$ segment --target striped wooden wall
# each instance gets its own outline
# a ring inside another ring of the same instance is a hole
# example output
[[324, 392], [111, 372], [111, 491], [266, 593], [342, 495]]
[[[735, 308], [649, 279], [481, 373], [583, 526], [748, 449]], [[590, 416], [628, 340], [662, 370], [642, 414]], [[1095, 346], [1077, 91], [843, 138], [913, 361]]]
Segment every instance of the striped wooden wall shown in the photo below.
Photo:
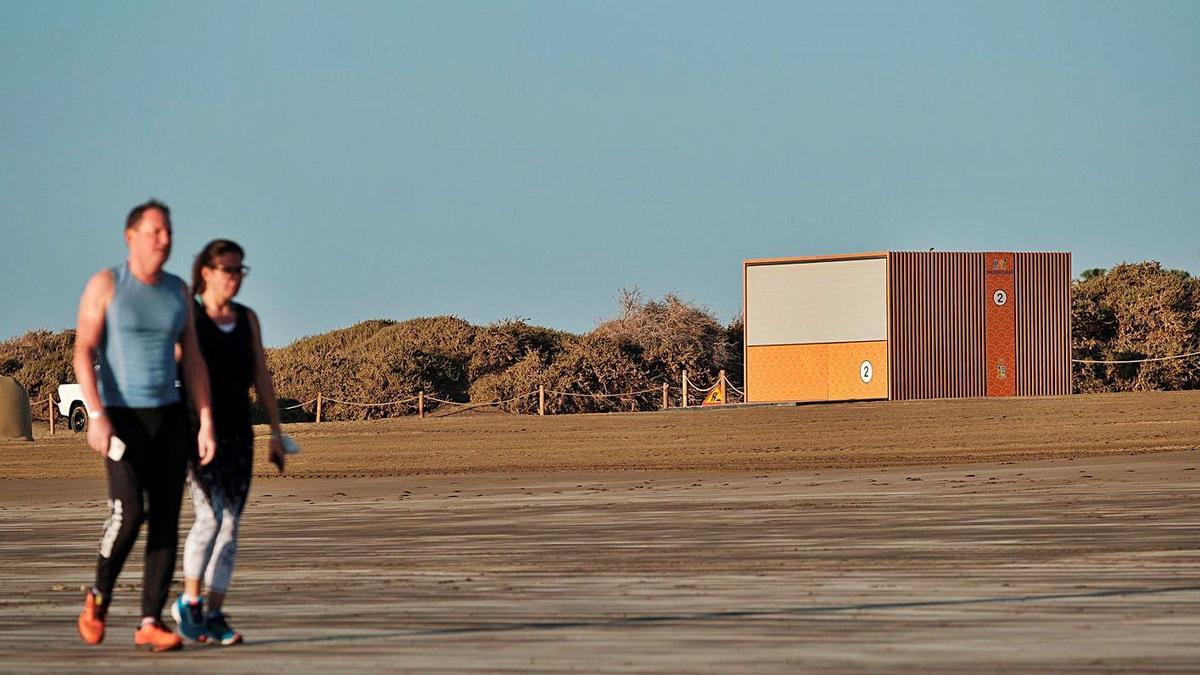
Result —
[[1066, 252], [1049, 252], [1045, 253], [1016, 253], [1016, 358], [1017, 368], [1016, 393], [1023, 396], [1040, 395], [1063, 395], [1071, 393], [1071, 327], [1070, 323], [1071, 281], [1071, 254]]
[[985, 372], [985, 255], [981, 253], [935, 252], [890, 252], [888, 258], [888, 311], [889, 397], [893, 399], [912, 399], [985, 396], [987, 392]]

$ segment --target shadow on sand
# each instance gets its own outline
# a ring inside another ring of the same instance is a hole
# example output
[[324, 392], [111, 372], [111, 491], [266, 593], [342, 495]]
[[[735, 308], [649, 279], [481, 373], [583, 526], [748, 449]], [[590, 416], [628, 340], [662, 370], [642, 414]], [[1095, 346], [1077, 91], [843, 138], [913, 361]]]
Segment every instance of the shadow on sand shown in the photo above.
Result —
[[295, 643], [342, 642], [399, 638], [412, 638], [467, 634], [498, 633], [520, 631], [546, 631], [581, 628], [597, 628], [712, 621], [744, 618], [780, 616], [814, 615], [861, 611], [881, 611], [903, 609], [1049, 601], [1193, 592], [1200, 591], [1200, 585], [1136, 589], [1119, 589], [1085, 592], [976, 598], [794, 607], [653, 615], [587, 620], [503, 623], [488, 625], [453, 627], [424, 630], [414, 629], [291, 638], [270, 639], [245, 643], [245, 647], [267, 646]]

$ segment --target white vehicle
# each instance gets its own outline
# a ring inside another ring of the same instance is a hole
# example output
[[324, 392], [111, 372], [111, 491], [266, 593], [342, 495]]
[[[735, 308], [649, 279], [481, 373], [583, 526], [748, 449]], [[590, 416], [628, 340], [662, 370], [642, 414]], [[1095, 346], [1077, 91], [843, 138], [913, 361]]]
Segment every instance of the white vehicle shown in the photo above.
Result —
[[88, 413], [83, 398], [81, 386], [77, 384], [63, 384], [58, 386], [58, 409], [60, 414], [68, 418], [70, 428], [76, 432], [82, 432], [87, 429], [88, 419]]
[[[86, 431], [89, 417], [83, 398], [81, 386], [77, 384], [63, 384], [58, 386], [58, 409], [60, 414], [68, 418], [70, 428], [77, 433]], [[180, 380], [175, 380], [175, 386], [178, 390], [182, 385]]]

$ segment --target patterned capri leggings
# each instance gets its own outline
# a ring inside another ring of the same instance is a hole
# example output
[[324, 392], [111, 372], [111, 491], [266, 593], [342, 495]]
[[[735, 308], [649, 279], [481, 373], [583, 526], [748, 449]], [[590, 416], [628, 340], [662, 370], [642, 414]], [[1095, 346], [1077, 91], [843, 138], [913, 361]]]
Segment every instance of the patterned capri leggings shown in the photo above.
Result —
[[187, 483], [194, 505], [195, 520], [187, 536], [184, 549], [184, 573], [187, 578], [202, 578], [206, 589], [223, 594], [229, 587], [237, 551], [237, 533], [241, 514], [248, 495], [252, 469], [253, 439], [219, 440], [216, 456], [208, 466], [200, 466], [196, 461], [190, 462]]

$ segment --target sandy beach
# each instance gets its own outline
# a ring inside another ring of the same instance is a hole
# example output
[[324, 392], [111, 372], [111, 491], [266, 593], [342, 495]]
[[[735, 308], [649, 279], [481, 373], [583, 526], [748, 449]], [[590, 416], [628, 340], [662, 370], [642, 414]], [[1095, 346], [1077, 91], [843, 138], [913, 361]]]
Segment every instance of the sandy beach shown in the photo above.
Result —
[[304, 450], [281, 479], [259, 464], [227, 609], [248, 643], [230, 650], [196, 646], [176, 654], [150, 656], [131, 650], [141, 569], [139, 544], [120, 580], [104, 645], [87, 648], [73, 632], [82, 587], [90, 582], [96, 541], [106, 513], [102, 472], [78, 435], [63, 434], [0, 447], [0, 671], [357, 672], [835, 672], [1192, 671], [1200, 658], [1200, 393], [1182, 392], [1035, 399], [880, 403], [536, 418], [496, 415], [293, 426]]

